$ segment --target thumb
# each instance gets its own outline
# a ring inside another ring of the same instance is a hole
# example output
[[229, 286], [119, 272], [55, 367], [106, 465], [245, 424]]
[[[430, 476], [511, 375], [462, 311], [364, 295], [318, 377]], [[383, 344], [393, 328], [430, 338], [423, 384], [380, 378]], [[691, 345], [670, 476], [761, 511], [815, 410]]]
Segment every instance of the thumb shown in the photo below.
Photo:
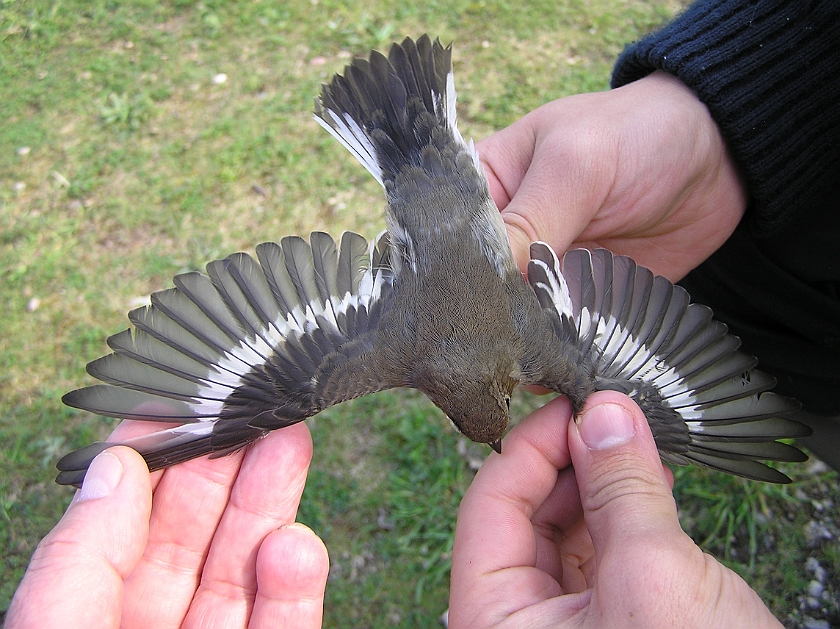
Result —
[[60, 626], [71, 628], [90, 628], [119, 627], [124, 580], [142, 556], [147, 539], [151, 506], [151, 488], [148, 469], [139, 454], [126, 447], [114, 447], [98, 455], [90, 465], [83, 484], [61, 520], [39, 545], [10, 606], [5, 627], [11, 629]]
[[684, 537], [678, 521], [676, 506], [670, 488], [669, 479], [663, 466], [645, 416], [631, 399], [617, 392], [603, 391], [591, 395], [579, 417], [569, 426], [569, 448], [579, 487], [584, 516], [599, 560], [612, 551], [635, 547], [643, 540], [665, 541], [671, 537]]
[[521, 270], [528, 266], [530, 243], [540, 240], [548, 241], [553, 247], [557, 245], [541, 219], [555, 211], [556, 205], [543, 209], [547, 204], [546, 191], [538, 175], [545, 170], [536, 159], [537, 169], [531, 171], [536, 155], [537, 129], [534, 123], [536, 118], [532, 113], [477, 143], [476, 148], [487, 178], [491, 195], [502, 215], [514, 257]]
[[528, 265], [530, 243], [540, 240], [547, 242], [560, 254], [566, 251], [590, 222], [602, 203], [607, 183], [612, 178], [605, 168], [599, 135], [580, 124], [579, 106], [580, 97], [568, 97], [542, 106], [511, 125], [478, 143], [477, 150], [488, 179], [491, 195], [501, 211], [515, 260], [522, 270]]

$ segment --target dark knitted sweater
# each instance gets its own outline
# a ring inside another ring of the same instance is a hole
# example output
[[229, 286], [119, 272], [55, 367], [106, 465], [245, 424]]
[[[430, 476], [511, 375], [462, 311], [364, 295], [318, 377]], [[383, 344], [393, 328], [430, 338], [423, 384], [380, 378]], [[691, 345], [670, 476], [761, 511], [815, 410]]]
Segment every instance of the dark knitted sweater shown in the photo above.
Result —
[[758, 356], [762, 368], [779, 378], [777, 390], [800, 399], [808, 411], [840, 414], [840, 3], [836, 0], [700, 0], [660, 31], [627, 48], [615, 66], [612, 83], [616, 88], [661, 69], [681, 79], [706, 104], [719, 127], [746, 185], [750, 203], [741, 225], [723, 247], [681, 282], [696, 301], [708, 304], [742, 341], [744, 350]]

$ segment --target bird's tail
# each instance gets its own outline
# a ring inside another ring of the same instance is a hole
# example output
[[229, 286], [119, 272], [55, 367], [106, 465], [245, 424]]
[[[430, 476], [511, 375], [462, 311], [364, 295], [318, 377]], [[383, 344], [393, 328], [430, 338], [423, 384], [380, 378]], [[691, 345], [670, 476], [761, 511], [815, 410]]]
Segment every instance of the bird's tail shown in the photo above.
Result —
[[[435, 165], [427, 163], [429, 156], [468, 151], [478, 169], [477, 155], [472, 145], [464, 141], [456, 125], [455, 91], [452, 67], [452, 48], [424, 35], [415, 41], [407, 37], [401, 44], [393, 43], [387, 57], [374, 50], [368, 60], [357, 58], [329, 83], [324, 85], [315, 105], [315, 119], [353, 154], [383, 186], [408, 165], [420, 166], [432, 171]], [[429, 145], [438, 150], [430, 152], [424, 151]]]
[[758, 461], [802, 461], [808, 459], [800, 450], [776, 440], [808, 436], [810, 428], [785, 417], [800, 408], [799, 402], [768, 391], [775, 385], [775, 378], [755, 369], [757, 359], [737, 351], [740, 343], [721, 322], [713, 320], [710, 308], [689, 302], [687, 291], [623, 256], [615, 256], [607, 250], [574, 250], [566, 253], [561, 263], [547, 244], [534, 243], [528, 270], [529, 279], [543, 307], [554, 312], [563, 335], [570, 337], [583, 353], [595, 354], [595, 389], [618, 390], [631, 396], [646, 414], [663, 461], [681, 465], [692, 463], [752, 479], [780, 483], [791, 482], [786, 475]]

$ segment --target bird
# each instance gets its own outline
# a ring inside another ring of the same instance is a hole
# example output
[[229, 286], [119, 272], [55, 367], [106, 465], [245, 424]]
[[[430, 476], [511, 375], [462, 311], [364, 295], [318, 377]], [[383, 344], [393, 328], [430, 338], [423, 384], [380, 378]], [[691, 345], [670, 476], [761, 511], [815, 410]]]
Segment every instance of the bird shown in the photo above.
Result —
[[[687, 291], [625, 257], [603, 249], [574, 249], [559, 257], [547, 243], [533, 242], [525, 275], [518, 268], [474, 145], [463, 138], [457, 127], [451, 46], [425, 35], [355, 59], [322, 88], [314, 109], [315, 120], [351, 152], [385, 190], [385, 231], [371, 240], [347, 231], [337, 240], [322, 231], [257, 245], [255, 255], [240, 252], [207, 264], [206, 274], [195, 271], [174, 276], [174, 287], [153, 293], [150, 304], [127, 314], [132, 327], [107, 339], [111, 353], [89, 363], [86, 371], [101, 382], [67, 393], [62, 402], [103, 416], [179, 424], [121, 442], [141, 453], [151, 472], [205, 455], [218, 458], [341, 402], [385, 389], [408, 387], [423, 391], [465, 437], [501, 452], [501, 441], [510, 421], [510, 397], [520, 384], [538, 385], [567, 397], [576, 415], [592, 392], [611, 389], [629, 395], [645, 413], [662, 460], [679, 466], [691, 463], [755, 480], [786, 484], [791, 478], [762, 461], [804, 461], [803, 452], [778, 440], [808, 435], [809, 429], [787, 417], [801, 407], [797, 401], [773, 393], [774, 378], [756, 369], [756, 359], [738, 351], [739, 340], [702, 305], [691, 303]], [[116, 443], [96, 442], [66, 455], [57, 463], [59, 484], [79, 486], [94, 456]]]

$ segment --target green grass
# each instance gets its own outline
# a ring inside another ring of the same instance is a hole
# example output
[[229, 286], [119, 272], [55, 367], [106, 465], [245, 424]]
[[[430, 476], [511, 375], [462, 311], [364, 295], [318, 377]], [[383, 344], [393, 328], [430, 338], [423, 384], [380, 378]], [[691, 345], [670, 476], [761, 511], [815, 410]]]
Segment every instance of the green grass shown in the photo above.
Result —
[[[703, 548], [742, 576], [762, 597], [778, 617], [791, 627], [800, 627], [806, 616], [825, 619], [835, 626], [840, 620], [840, 573], [837, 507], [840, 489], [836, 472], [825, 470], [820, 462], [801, 465], [788, 464], [779, 466], [795, 481], [790, 485], [766, 485], [695, 468], [679, 468], [675, 474], [675, 493], [683, 527]], [[809, 557], [828, 571], [828, 593], [817, 609], [808, 608], [805, 592], [814, 575], [805, 567]], [[831, 532], [832, 539], [820, 538], [823, 531]]]
[[[2, 546], [0, 610], [5, 609], [35, 545], [60, 516], [71, 494], [53, 483], [54, 461], [64, 452], [108, 433], [111, 422], [61, 406], [61, 393], [88, 382], [83, 364], [105, 352], [104, 338], [126, 327], [125, 313], [142, 297], [167, 286], [174, 273], [201, 268], [206, 261], [289, 234], [352, 229], [371, 236], [383, 228], [381, 192], [363, 168], [311, 120], [311, 105], [320, 85], [355, 55], [425, 31], [454, 42], [460, 125], [466, 137], [483, 138], [546, 101], [572, 93], [606, 88], [613, 60], [625, 44], [663, 22], [679, 8], [677, 0], [537, 0], [527, 3], [496, 0], [440, 0], [422, 3], [382, 0], [359, 3], [317, 0], [231, 2], [72, 0], [0, 0], [0, 299], [4, 310], [0, 344], [0, 539]], [[315, 461], [300, 516], [327, 540], [333, 565], [326, 610], [327, 626], [432, 626], [447, 604], [449, 554], [456, 507], [472, 476], [462, 441], [430, 403], [412, 392], [383, 393], [333, 410], [314, 419]], [[818, 557], [837, 585], [838, 540], [809, 547], [804, 529], [815, 514], [814, 494], [838, 504], [836, 474], [809, 475], [793, 467], [801, 493], [745, 483], [693, 469], [678, 474], [677, 493], [688, 531], [755, 585], [780, 617], [799, 614], [799, 600], [810, 577], [802, 568], [807, 557]], [[219, 72], [228, 75], [225, 83], [212, 82]], [[520, 416], [537, 401], [520, 404]]]

